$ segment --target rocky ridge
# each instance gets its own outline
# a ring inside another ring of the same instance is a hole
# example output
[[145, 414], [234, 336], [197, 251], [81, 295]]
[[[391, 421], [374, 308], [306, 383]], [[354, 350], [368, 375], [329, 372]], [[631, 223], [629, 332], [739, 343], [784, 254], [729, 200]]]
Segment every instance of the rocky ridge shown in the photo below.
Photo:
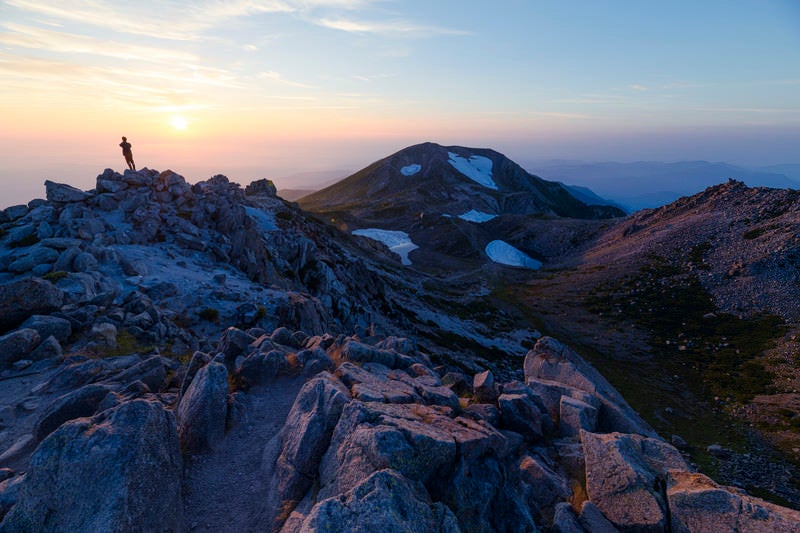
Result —
[[[146, 170], [119, 175], [109, 170], [98, 176], [97, 189], [87, 192], [49, 181], [47, 199], [2, 211], [0, 379], [4, 380], [0, 411], [0, 530], [215, 531], [349, 531], [357, 528], [420, 531], [644, 531], [797, 530], [800, 514], [717, 484], [693, 469], [678, 451], [655, 433], [596, 370], [560, 342], [544, 336], [527, 352], [517, 339], [491, 339], [477, 326], [421, 301], [421, 286], [353, 240], [311, 220], [276, 196], [268, 181], [255, 182], [243, 190], [220, 175], [192, 186], [176, 173]], [[505, 366], [444, 346], [418, 334], [426, 328], [451, 330], [507, 354]]]

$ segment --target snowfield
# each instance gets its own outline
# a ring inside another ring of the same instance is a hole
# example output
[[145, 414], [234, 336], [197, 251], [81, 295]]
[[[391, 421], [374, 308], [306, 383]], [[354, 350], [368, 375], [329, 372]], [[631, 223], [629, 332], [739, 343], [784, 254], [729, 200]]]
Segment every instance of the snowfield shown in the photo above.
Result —
[[541, 262], [530, 257], [520, 250], [501, 240], [494, 240], [487, 244], [485, 248], [485, 252], [492, 261], [503, 265], [520, 267], [537, 270], [543, 266]]
[[373, 228], [354, 230], [352, 234], [369, 238], [383, 243], [393, 252], [400, 256], [402, 265], [410, 265], [412, 264], [408, 256], [410, 252], [418, 247], [411, 240], [408, 234], [402, 231], [385, 230]]
[[482, 212], [473, 209], [460, 215], [457, 217], [463, 220], [472, 222], [481, 223], [491, 220], [498, 215]]
[[471, 156], [468, 160], [452, 152], [448, 152], [449, 162], [453, 167], [467, 177], [484, 186], [497, 191], [498, 187], [492, 179], [492, 162], [489, 158], [482, 156]]
[[405, 176], [412, 176], [418, 173], [422, 168], [420, 164], [411, 164], [401, 168], [401, 173]]

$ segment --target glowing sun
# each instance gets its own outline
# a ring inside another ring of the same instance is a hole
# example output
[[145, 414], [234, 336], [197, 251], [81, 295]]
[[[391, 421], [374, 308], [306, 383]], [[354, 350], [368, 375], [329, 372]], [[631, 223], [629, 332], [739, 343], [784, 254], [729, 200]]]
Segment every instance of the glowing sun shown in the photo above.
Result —
[[175, 116], [171, 118], [170, 123], [173, 128], [177, 130], [185, 130], [188, 126], [188, 121], [184, 117], [180, 116]]

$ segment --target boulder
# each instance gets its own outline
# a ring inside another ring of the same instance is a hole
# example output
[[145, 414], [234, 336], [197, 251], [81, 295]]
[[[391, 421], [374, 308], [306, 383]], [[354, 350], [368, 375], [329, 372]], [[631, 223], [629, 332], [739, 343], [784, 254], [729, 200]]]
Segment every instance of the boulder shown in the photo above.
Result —
[[[277, 515], [279, 510], [285, 511], [294, 507], [312, 485], [317, 476], [319, 465], [326, 450], [343, 408], [350, 400], [347, 390], [338, 380], [329, 374], [325, 373], [305, 383], [299, 392], [280, 432], [280, 453], [272, 470], [271, 499], [269, 507]], [[283, 516], [274, 516], [279, 525]]]
[[[602, 403], [598, 415], [598, 429], [607, 432], [635, 433], [652, 437], [657, 437], [656, 433], [627, 403], [623, 398], [598, 371], [571, 349], [550, 337], [542, 337], [526, 355], [524, 363], [525, 382], [535, 391], [537, 382], [554, 382], [573, 389], [577, 389], [597, 398]], [[593, 403], [583, 398], [578, 398], [587, 403]]]
[[47, 314], [59, 310], [64, 301], [64, 295], [62, 291], [51, 283], [40, 278], [25, 278], [0, 285], [0, 332], [6, 331], [19, 325], [34, 314]]
[[[8, 265], [7, 270], [17, 273], [23, 273], [33, 270], [41, 265], [52, 265], [58, 258], [60, 254], [54, 249], [42, 245], [38, 243], [29, 248], [24, 253], [20, 253], [15, 260]], [[49, 271], [50, 267], [44, 270]]]
[[90, 384], [57, 398], [44, 412], [34, 427], [34, 435], [37, 441], [41, 441], [54, 431], [65, 422], [76, 418], [92, 416], [96, 413], [98, 407], [102, 401], [112, 390], [108, 385]]
[[671, 515], [671, 530], [675, 533], [713, 533], [721, 531], [742, 531], [793, 532], [800, 531], [800, 511], [778, 506], [757, 498], [734, 492], [717, 484], [705, 475], [683, 471], [670, 471], [667, 493]]
[[27, 359], [34, 361], [39, 361], [49, 359], [59, 358], [63, 356], [63, 350], [57, 339], [51, 335], [46, 338], [31, 352], [27, 355]]
[[396, 471], [385, 469], [374, 473], [343, 495], [324, 500], [315, 505], [303, 523], [299, 531], [303, 533], [318, 532], [382, 531], [391, 532], [428, 533], [456, 533], [460, 531], [456, 519], [451, 511], [441, 503], [431, 503], [423, 488], [409, 481]]
[[92, 197], [93, 195], [69, 185], [54, 182], [50, 180], [45, 181], [46, 196], [48, 201], [59, 203], [81, 202]]
[[660, 487], [665, 481], [669, 470], [689, 471], [688, 466], [678, 451], [673, 447], [658, 439], [629, 434], [599, 434], [581, 431], [580, 436], [585, 457], [586, 489], [589, 499], [614, 526], [622, 530], [662, 532], [667, 524], [667, 500]]
[[260, 179], [252, 182], [244, 188], [246, 196], [261, 195], [272, 197], [276, 197], [276, 188], [273, 182], [267, 179]]
[[17, 501], [0, 525], [0, 532], [7, 533], [22, 531], [91, 531], [122, 532], [135, 531], [172, 532], [181, 530], [183, 509], [181, 493], [182, 462], [174, 418], [159, 403], [135, 400], [91, 418], [81, 418], [63, 425], [42, 442], [32, 456], [25, 480], [20, 488]]
[[365, 402], [408, 403], [421, 403], [422, 399], [416, 392], [412, 385], [404, 381], [390, 378], [390, 370], [385, 366], [374, 363], [367, 365], [363, 368], [346, 361], [336, 371], [337, 376], [350, 390], [353, 397]]
[[224, 354], [226, 363], [231, 368], [233, 368], [233, 363], [239, 355], [243, 355], [248, 346], [256, 340], [254, 337], [239, 329], [234, 327], [228, 327], [221, 336], [218, 347], [218, 351]]
[[[19, 476], [10, 477], [0, 482], [0, 523], [2, 522], [3, 518], [18, 500], [19, 493], [22, 483], [25, 478], [24, 474]], [[1, 523], [0, 528], [2, 528]]]
[[545, 463], [544, 459], [526, 453], [519, 462], [519, 468], [521, 479], [528, 488], [526, 496], [531, 508], [540, 512], [554, 507], [560, 502], [566, 501], [572, 494], [565, 478], [559, 475]]
[[68, 340], [72, 332], [71, 323], [66, 319], [54, 316], [42, 315], [32, 315], [25, 320], [20, 327], [35, 329], [43, 339], [52, 335], [57, 340], [62, 343]]
[[379, 349], [351, 339], [348, 339], [345, 343], [341, 350], [341, 356], [342, 360], [364, 363], [369, 362], [377, 363], [389, 368], [398, 368], [398, 358], [396, 353], [392, 351]]
[[151, 391], [158, 392], [162, 390], [166, 382], [167, 374], [167, 369], [172, 363], [170, 360], [156, 355], [154, 355], [125, 370], [113, 378], [114, 380], [124, 384], [140, 381], [146, 385]]
[[473, 380], [473, 392], [478, 403], [491, 403], [498, 399], [498, 393], [493, 374], [490, 370], [486, 370], [486, 371], [476, 374]]
[[91, 332], [91, 337], [104, 347], [115, 348], [117, 344], [117, 337], [118, 331], [115, 325], [108, 322], [100, 322], [92, 325]]
[[619, 530], [609, 521], [591, 501], [584, 501], [581, 506], [581, 511], [578, 517], [579, 522], [583, 527], [585, 531], [593, 533], [618, 533]]
[[469, 463], [489, 455], [507, 453], [507, 440], [501, 433], [483, 421], [453, 415], [453, 409], [437, 405], [366, 403], [352, 401], [345, 406], [320, 466], [320, 497], [325, 498], [351, 489], [375, 471], [384, 468], [393, 468], [411, 480], [437, 484], [444, 491], [451, 489], [452, 484], [444, 473], [453, 472], [459, 456]]
[[562, 396], [560, 400], [559, 435], [563, 437], [579, 437], [581, 430], [592, 432], [596, 430], [598, 411], [594, 406], [580, 400], [566, 396]]
[[9, 367], [12, 363], [25, 358], [38, 346], [41, 341], [41, 337], [35, 329], [23, 328], [14, 331], [0, 337], [0, 370]]
[[498, 405], [500, 410], [501, 420], [501, 426], [505, 429], [509, 429], [518, 433], [529, 442], [534, 442], [542, 438], [543, 434], [542, 425], [542, 413], [532, 400], [527, 395], [521, 394], [504, 394], [498, 397]]
[[198, 371], [182, 398], [175, 411], [181, 448], [186, 453], [194, 453], [206, 451], [217, 446], [224, 436], [226, 424], [227, 408], [227, 399], [229, 390], [228, 377], [228, 372], [225, 366], [219, 363], [211, 362]]

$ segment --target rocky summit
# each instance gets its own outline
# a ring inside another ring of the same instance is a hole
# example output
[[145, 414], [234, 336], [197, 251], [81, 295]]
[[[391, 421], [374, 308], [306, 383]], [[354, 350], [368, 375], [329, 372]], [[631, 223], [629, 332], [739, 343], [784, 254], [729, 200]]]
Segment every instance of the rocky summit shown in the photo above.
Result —
[[[800, 512], [714, 481], [638, 414], [614, 387], [564, 339], [545, 335], [506, 309], [480, 304], [490, 291], [481, 282], [441, 278], [407, 266], [364, 239], [325, 223], [277, 197], [270, 181], [261, 179], [243, 188], [219, 175], [192, 185], [176, 172], [104, 170], [90, 192], [48, 180], [45, 198], [0, 212], [0, 531], [117, 531], [121, 532], [256, 531], [294, 532], [405, 531], [421, 532], [792, 531], [800, 530]], [[404, 156], [379, 163], [410, 179], [433, 164], [449, 165], [480, 187], [502, 192], [509, 184], [496, 170], [504, 165], [497, 153], [445, 149], [445, 161]]]

